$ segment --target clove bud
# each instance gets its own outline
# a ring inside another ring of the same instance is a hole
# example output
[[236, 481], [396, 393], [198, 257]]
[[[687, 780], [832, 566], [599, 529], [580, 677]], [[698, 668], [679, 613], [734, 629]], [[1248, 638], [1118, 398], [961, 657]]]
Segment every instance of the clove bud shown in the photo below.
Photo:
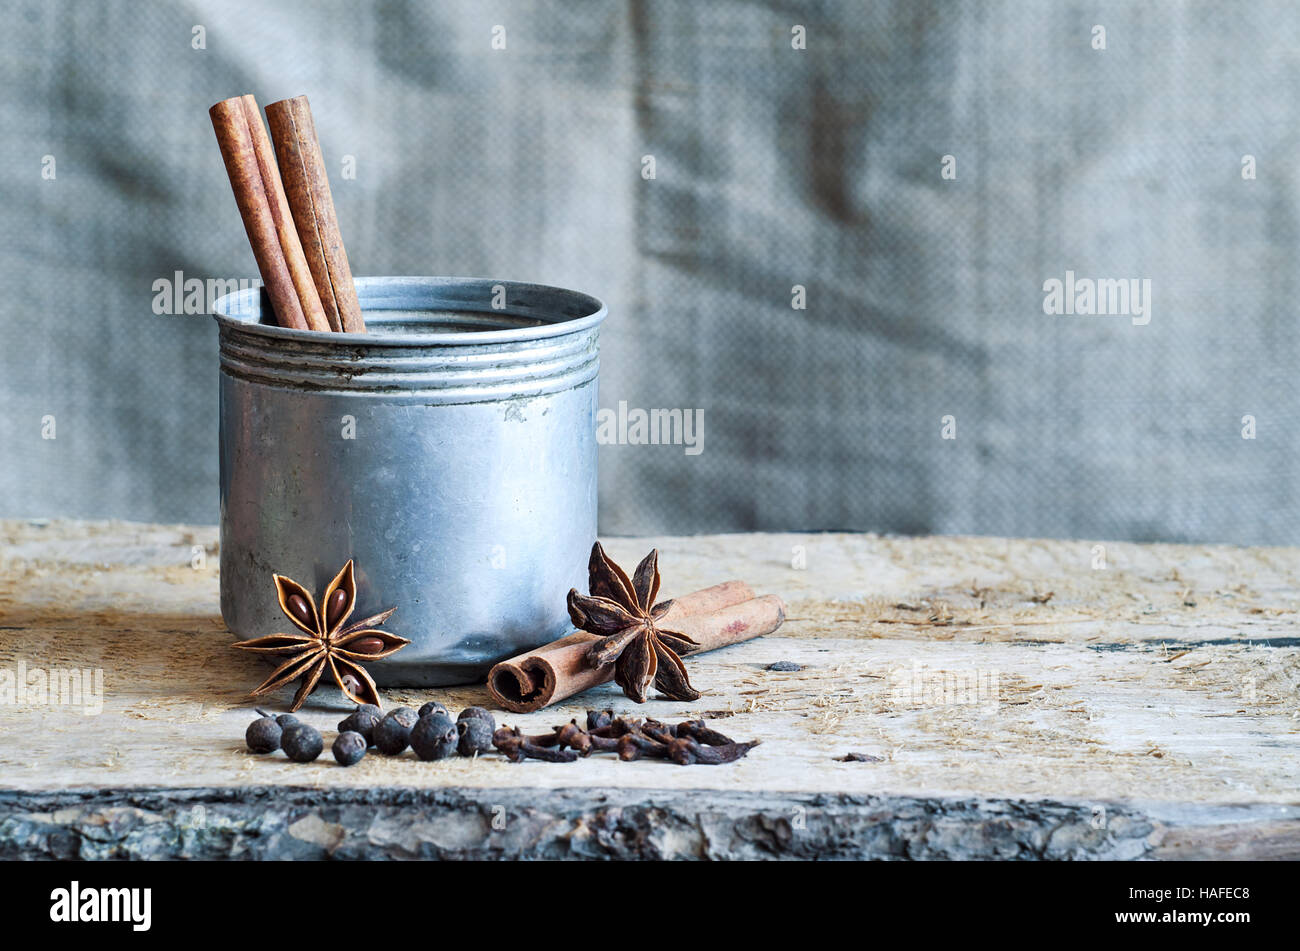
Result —
[[520, 762], [529, 758], [553, 762], [574, 762], [579, 754], [570, 750], [559, 750], [533, 742], [537, 737], [524, 736], [518, 729], [503, 727], [494, 732], [492, 741], [494, 746], [512, 762]]
[[621, 761], [633, 761], [643, 758], [653, 758], [660, 759], [667, 758], [669, 749], [667, 745], [649, 737], [638, 733], [627, 733], [617, 739], [617, 752]]
[[681, 765], [701, 764], [710, 765], [734, 762], [744, 757], [759, 742], [738, 743], [707, 726], [703, 720], [690, 720], [674, 725], [651, 719], [615, 717], [612, 710], [587, 712], [585, 728], [575, 718], [566, 724], [554, 727], [550, 733], [527, 736], [518, 729], [503, 727], [493, 734], [492, 744], [514, 763], [530, 758], [554, 762], [572, 762], [593, 752], [613, 752], [623, 761], [650, 759], [670, 760]]
[[683, 722], [677, 725], [675, 734], [679, 737], [689, 737], [703, 744], [713, 746], [725, 746], [735, 742], [728, 737], [706, 726], [705, 721], [697, 719]]
[[680, 765], [691, 765], [696, 763], [714, 765], [733, 762], [742, 758], [754, 747], [758, 745], [758, 740], [745, 743], [732, 743], [717, 746], [703, 745], [689, 737], [682, 737], [672, 741], [668, 748], [668, 757]]
[[641, 721], [637, 718], [616, 718], [603, 726], [588, 731], [594, 736], [620, 737], [626, 734], [638, 732], [641, 727]]
[[665, 745], [670, 744], [676, 737], [676, 731], [672, 726], [648, 719], [642, 724], [641, 731], [644, 735]]
[[578, 725], [576, 719], [567, 724], [555, 728], [555, 738], [560, 749], [570, 748], [584, 757], [588, 756], [594, 747], [592, 738], [587, 731]]

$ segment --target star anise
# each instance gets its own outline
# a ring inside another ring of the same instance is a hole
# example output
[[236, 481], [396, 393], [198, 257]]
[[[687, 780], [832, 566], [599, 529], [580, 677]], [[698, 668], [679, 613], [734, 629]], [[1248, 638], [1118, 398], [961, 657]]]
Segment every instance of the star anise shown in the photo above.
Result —
[[288, 656], [249, 697], [259, 697], [301, 677], [303, 681], [289, 710], [296, 711], [317, 686], [327, 666], [343, 693], [353, 702], [380, 705], [377, 687], [361, 663], [390, 656], [411, 642], [407, 639], [376, 628], [394, 613], [394, 608], [344, 627], [355, 606], [356, 596], [353, 561], [349, 560], [329, 585], [318, 608], [307, 590], [293, 580], [278, 574], [274, 575], [280, 608], [302, 633], [280, 633], [236, 643], [234, 647], [256, 653]]
[[660, 587], [660, 576], [657, 565], [658, 551], [653, 549], [640, 563], [631, 578], [606, 556], [600, 543], [595, 542], [589, 561], [589, 597], [572, 588], [568, 595], [568, 610], [575, 627], [601, 636], [586, 652], [586, 661], [593, 669], [615, 662], [615, 681], [632, 700], [645, 703], [651, 682], [665, 697], [683, 701], [695, 701], [701, 694], [691, 687], [685, 667], [679, 656], [699, 645], [685, 634], [659, 628], [658, 623], [673, 602], [655, 603]]

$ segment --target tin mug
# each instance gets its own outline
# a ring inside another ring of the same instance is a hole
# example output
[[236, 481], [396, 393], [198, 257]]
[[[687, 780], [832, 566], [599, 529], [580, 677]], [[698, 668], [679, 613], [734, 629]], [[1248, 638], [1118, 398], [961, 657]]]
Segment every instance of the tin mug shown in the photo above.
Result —
[[349, 558], [355, 563], [358, 598], [353, 620], [397, 608], [384, 627], [412, 641], [397, 654], [366, 667], [380, 686], [433, 686], [478, 681], [495, 662], [570, 631], [565, 595], [571, 587], [585, 588], [587, 555], [596, 536], [597, 486], [595, 426], [599, 326], [607, 311], [598, 299], [575, 291], [519, 282], [437, 277], [371, 277], [355, 281], [368, 333], [350, 334], [296, 330], [268, 324], [270, 304], [260, 287], [224, 296], [214, 304], [220, 344], [220, 597], [224, 623], [241, 639], [289, 630], [276, 598], [273, 572], [296, 580], [318, 595]]

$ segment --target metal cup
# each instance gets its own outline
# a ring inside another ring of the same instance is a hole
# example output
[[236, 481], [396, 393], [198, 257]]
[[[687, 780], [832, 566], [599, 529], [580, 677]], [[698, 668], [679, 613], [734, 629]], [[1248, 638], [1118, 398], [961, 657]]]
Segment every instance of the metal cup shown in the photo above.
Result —
[[436, 277], [376, 277], [356, 280], [368, 334], [321, 333], [283, 328], [261, 322], [271, 307], [260, 288], [226, 295], [214, 305], [220, 340], [221, 609], [227, 627], [242, 639], [293, 629], [278, 606], [272, 573], [287, 575], [318, 594], [349, 558], [355, 560], [358, 598], [353, 620], [396, 607], [385, 627], [413, 641], [394, 656], [367, 666], [380, 685], [434, 686], [479, 680], [494, 662], [556, 638], [570, 628], [564, 598], [571, 586], [585, 589], [587, 556], [596, 534], [597, 496], [595, 424], [599, 325], [607, 312], [600, 300], [574, 291], [518, 282]]

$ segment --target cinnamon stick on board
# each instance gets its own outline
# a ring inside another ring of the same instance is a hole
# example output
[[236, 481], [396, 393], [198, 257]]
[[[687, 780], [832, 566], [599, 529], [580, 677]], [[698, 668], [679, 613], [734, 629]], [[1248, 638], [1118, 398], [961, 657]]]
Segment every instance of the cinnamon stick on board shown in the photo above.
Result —
[[260, 169], [244, 103], [239, 96], [219, 102], [210, 108], [210, 116], [232, 188], [262, 279], [272, 303], [277, 321], [281, 326], [303, 329], [310, 329], [294, 285], [277, 230]]
[[364, 334], [365, 327], [346, 253], [339, 228], [325, 167], [307, 97], [300, 96], [272, 103], [265, 109], [294, 222], [327, 320], [332, 329]]
[[[577, 630], [563, 638], [495, 665], [488, 674], [487, 686], [496, 704], [514, 713], [531, 713], [613, 679], [614, 664], [592, 670], [584, 660], [588, 647], [598, 636]], [[738, 643], [776, 630], [784, 620], [784, 603], [774, 595], [759, 597], [742, 581], [728, 581], [675, 599], [672, 608], [660, 619], [663, 627], [685, 633], [701, 645], [690, 655]]]

